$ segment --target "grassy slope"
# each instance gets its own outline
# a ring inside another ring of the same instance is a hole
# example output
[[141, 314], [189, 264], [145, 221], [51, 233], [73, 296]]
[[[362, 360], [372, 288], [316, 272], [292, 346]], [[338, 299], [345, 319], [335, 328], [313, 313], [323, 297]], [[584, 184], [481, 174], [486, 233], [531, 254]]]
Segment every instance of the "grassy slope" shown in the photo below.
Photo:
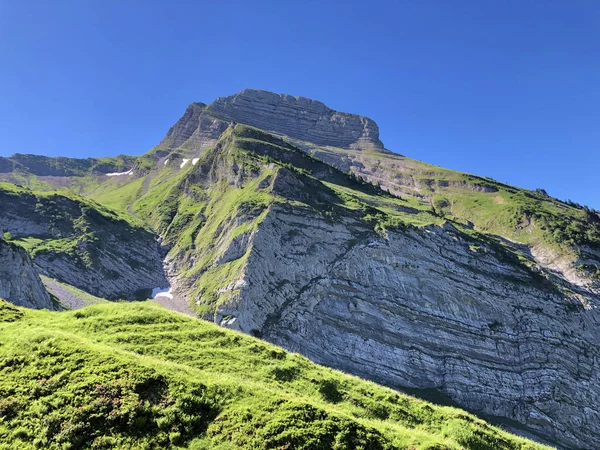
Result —
[[33, 258], [40, 253], [51, 253], [68, 255], [86, 260], [90, 256], [82, 253], [78, 246], [79, 242], [94, 242], [98, 240], [97, 234], [103, 232], [108, 223], [115, 229], [133, 232], [148, 232], [147, 226], [141, 221], [125, 211], [112, 209], [93, 201], [66, 190], [40, 192], [5, 182], [0, 182], [0, 198], [4, 203], [0, 210], [7, 208], [27, 220], [31, 219], [37, 222], [49, 224], [53, 234], [36, 236], [13, 236], [13, 242], [23, 246]]
[[95, 305], [73, 312], [54, 313], [20, 309], [0, 300], [0, 448], [174, 448], [384, 449], [531, 449], [543, 447], [511, 435], [457, 409], [436, 406], [314, 364], [304, 358], [250, 337], [172, 312], [148, 303]]
[[536, 191], [531, 191], [500, 183], [492, 179], [446, 169], [391, 153], [361, 152], [350, 150], [313, 148], [316, 154], [326, 158], [344, 156], [367, 164], [375, 169], [373, 175], [382, 185], [393, 186], [410, 205], [418, 209], [433, 211], [436, 215], [463, 223], [472, 222], [478, 231], [502, 236], [526, 244], [544, 244], [567, 252], [571, 246], [585, 244], [600, 247], [600, 217], [588, 209], [569, 202], [563, 202]]
[[[235, 238], [256, 229], [273, 204], [282, 203], [299, 208], [309, 208], [323, 215], [325, 220], [335, 220], [340, 216], [350, 215], [370, 223], [375, 231], [385, 233], [386, 229], [406, 225], [421, 226], [431, 224], [441, 225], [448, 219], [413, 197], [400, 198], [391, 195], [375, 186], [331, 167], [288, 144], [284, 140], [250, 127], [239, 125], [225, 133], [215, 148], [205, 151], [195, 167], [190, 163], [181, 169], [178, 162], [152, 170], [146, 179], [126, 179], [122, 184], [108, 183], [103, 190], [98, 190], [93, 194], [96, 201], [126, 202], [119, 206], [129, 210], [148, 223], [163, 236], [172, 247], [170, 257], [179, 261], [179, 270], [186, 291], [197, 313], [208, 316], [216, 310], [218, 305], [237, 292], [223, 287], [232, 286], [241, 275], [248, 255], [243, 255], [227, 262], [216, 264], [217, 259]], [[298, 192], [274, 192], [270, 180], [276, 178], [281, 170], [286, 170], [297, 180]], [[458, 227], [478, 240], [482, 235], [465, 227]], [[488, 194], [470, 191], [475, 201]]]
[[81, 209], [93, 209], [101, 216], [106, 219], [112, 221], [117, 221], [122, 220], [134, 227], [144, 227], [145, 224], [126, 212], [119, 210], [109, 208], [89, 198], [84, 197], [68, 190], [39, 191], [20, 186], [7, 182], [0, 182], [0, 195], [19, 197], [17, 196], [35, 196], [40, 206], [40, 213], [44, 213], [43, 203], [51, 203], [59, 198], [63, 198], [71, 201]]
[[[101, 174], [127, 171], [136, 162], [137, 158], [132, 156], [122, 155], [111, 157], [80, 159], [57, 157], [50, 157], [35, 155], [14, 155], [10, 158], [14, 165], [14, 171], [6, 173], [0, 173], [0, 180], [21, 185], [37, 191], [53, 191], [60, 187], [79, 194], [84, 194], [107, 179]], [[53, 172], [54, 176], [48, 177], [38, 174], [48, 174]]]

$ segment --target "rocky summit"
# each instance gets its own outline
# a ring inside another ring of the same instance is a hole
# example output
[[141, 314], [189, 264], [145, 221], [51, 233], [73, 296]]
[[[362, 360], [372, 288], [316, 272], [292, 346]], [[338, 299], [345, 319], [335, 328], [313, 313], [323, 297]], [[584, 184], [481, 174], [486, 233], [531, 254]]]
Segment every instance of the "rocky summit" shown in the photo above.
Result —
[[300, 141], [307, 142], [320, 146], [359, 149], [384, 150], [383, 145], [379, 138], [379, 128], [374, 121], [366, 117], [335, 111], [318, 101], [302, 97], [276, 94], [265, 91], [247, 89], [235, 95], [219, 98], [208, 105], [201, 103], [194, 103], [190, 105], [181, 119], [169, 131], [158, 147], [179, 148], [201, 148], [207, 144], [213, 144], [230, 122], [245, 124]]
[[[274, 343], [314, 361], [440, 403], [462, 407], [510, 431], [564, 449], [600, 448], [600, 330], [600, 213], [584, 206], [552, 198], [543, 190], [531, 191], [500, 183], [492, 179], [439, 168], [384, 149], [377, 124], [369, 118], [335, 111], [315, 100], [248, 89], [208, 104], [193, 102], [157, 146], [141, 156], [77, 161], [16, 155], [1, 162], [0, 227], [29, 273], [11, 284], [11, 292], [27, 293], [3, 297], [19, 305], [52, 309], [36, 273], [51, 287], [60, 308], [115, 299], [151, 299], [168, 307]], [[354, 440], [347, 448], [534, 448], [507, 438], [483, 437], [479, 440], [429, 441], [414, 434], [404, 447], [361, 447]], [[352, 397], [327, 384], [322, 391], [326, 401], [342, 405]], [[269, 375], [283, 383], [297, 382], [300, 371], [286, 366]], [[377, 420], [418, 423], [394, 414], [388, 404], [375, 414]], [[100, 314], [101, 308], [74, 314]], [[441, 435], [455, 436], [440, 424]], [[35, 292], [38, 302], [23, 302]]]
[[275, 94], [270, 92], [247, 89], [234, 96], [218, 98], [206, 108], [210, 113], [219, 119], [241, 123], [296, 139], [313, 143], [320, 146], [330, 146], [343, 148], [370, 149], [383, 149], [383, 145], [379, 139], [379, 128], [374, 121], [366, 117], [335, 111], [329, 108], [320, 102], [303, 97]]

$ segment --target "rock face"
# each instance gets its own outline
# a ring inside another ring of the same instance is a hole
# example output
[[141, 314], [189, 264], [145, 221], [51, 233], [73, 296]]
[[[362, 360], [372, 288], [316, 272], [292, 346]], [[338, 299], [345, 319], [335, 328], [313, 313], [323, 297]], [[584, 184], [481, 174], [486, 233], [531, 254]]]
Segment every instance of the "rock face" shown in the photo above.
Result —
[[206, 110], [206, 105], [202, 103], [192, 103], [186, 110], [184, 114], [178, 121], [167, 133], [164, 139], [156, 146], [161, 149], [176, 149], [182, 146], [188, 149], [199, 150], [214, 144], [227, 127], [228, 123], [211, 116]]
[[0, 297], [16, 305], [21, 306], [38, 309], [47, 309], [52, 310], [56, 309], [41, 281], [26, 251], [22, 248], [8, 243], [0, 238]]
[[[169, 256], [180, 294], [191, 293], [189, 298], [198, 313], [221, 324], [260, 337], [320, 362], [397, 388], [427, 389], [479, 413], [519, 422], [530, 434], [565, 448], [600, 448], [600, 381], [599, 370], [600, 316], [597, 308], [600, 302], [594, 287], [573, 282], [548, 265], [536, 268], [519, 252], [493, 238], [435, 218], [442, 225], [379, 227], [371, 221], [384, 211], [372, 209], [365, 203], [391, 195], [312, 158], [283, 139], [238, 124], [187, 173], [187, 177], [166, 198], [187, 199], [165, 223], [165, 230], [180, 229], [183, 240], [178, 240]], [[397, 202], [405, 220], [423, 213]], [[480, 190], [482, 194], [496, 195], [494, 191]]]
[[374, 121], [366, 117], [335, 111], [320, 102], [306, 98], [257, 90], [247, 89], [233, 96], [219, 98], [210, 104], [194, 103], [189, 106], [184, 114], [158, 145], [159, 149], [176, 149], [180, 147], [192, 150], [199, 150], [214, 144], [227, 127], [230, 122], [241, 123], [320, 146], [330, 146], [342, 148], [384, 150], [383, 145], [379, 139], [379, 129]]
[[319, 145], [345, 148], [368, 149], [383, 149], [383, 145], [379, 139], [379, 130], [377, 124], [371, 119], [352, 114], [343, 113], [330, 109], [321, 102], [302, 97], [275, 94], [271, 92], [247, 89], [233, 96], [219, 98], [208, 106], [207, 110], [212, 116], [227, 121], [232, 121], [248, 125]]
[[576, 298], [570, 298], [494, 248], [471, 249], [469, 239], [451, 227], [429, 227], [379, 235], [351, 217], [334, 224], [308, 209], [274, 207], [251, 240], [252, 251], [244, 273], [236, 283], [242, 289], [218, 312], [223, 324], [263, 338], [322, 363], [392, 386], [437, 390], [463, 406], [486, 414], [517, 420], [538, 437], [559, 443], [566, 448], [600, 448], [599, 422], [600, 386], [599, 365], [600, 317], [597, 298], [585, 298], [593, 307], [585, 309]]
[[106, 210], [99, 210], [92, 204], [59, 195], [37, 195], [27, 190], [5, 191], [0, 188], [0, 230], [10, 232], [14, 239], [23, 239], [31, 248], [34, 262], [40, 273], [60, 280], [98, 296], [110, 299], [147, 299], [153, 288], [168, 285], [162, 265], [162, 253], [154, 235], [143, 227], [134, 225]]

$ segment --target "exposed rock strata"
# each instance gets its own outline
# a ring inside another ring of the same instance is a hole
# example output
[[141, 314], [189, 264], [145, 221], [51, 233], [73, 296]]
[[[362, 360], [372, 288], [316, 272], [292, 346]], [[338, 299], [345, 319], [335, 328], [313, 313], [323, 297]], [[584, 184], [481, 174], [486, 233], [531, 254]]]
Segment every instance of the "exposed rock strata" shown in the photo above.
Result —
[[319, 145], [345, 148], [368, 149], [383, 149], [383, 145], [379, 139], [379, 130], [377, 124], [372, 120], [366, 117], [335, 111], [320, 102], [303, 97], [275, 94], [271, 92], [247, 89], [233, 96], [219, 98], [207, 106], [207, 111], [215, 117], [228, 121], [232, 121], [248, 125]]
[[366, 117], [335, 111], [320, 102], [303, 97], [276, 94], [265, 91], [247, 89], [233, 96], [219, 98], [209, 105], [194, 103], [187, 108], [184, 114], [168, 132], [164, 139], [157, 145], [159, 149], [178, 149], [199, 150], [214, 144], [230, 122], [234, 122], [244, 124], [317, 145], [338, 147], [342, 148], [384, 150], [383, 145], [379, 139], [379, 129], [374, 121]]
[[165, 137], [156, 147], [163, 149], [176, 149], [183, 146], [187, 149], [196, 150], [200, 150], [214, 144], [227, 127], [229, 123], [213, 117], [205, 111], [206, 105], [201, 103], [192, 103], [186, 110], [184, 114], [173, 127], [170, 128]]
[[26, 251], [22, 248], [4, 241], [0, 238], [0, 297], [16, 305], [30, 308], [55, 310], [56, 308], [40, 279], [33, 264]]
[[38, 196], [28, 191], [13, 193], [0, 191], [0, 230], [10, 232], [15, 239], [25, 238], [34, 239], [32, 249], [34, 262], [41, 274], [58, 279], [100, 297], [111, 299], [146, 299], [153, 288], [168, 285], [162, 264], [162, 255], [160, 247], [153, 234], [142, 227], [137, 227], [107, 212], [102, 213], [90, 205], [59, 195]]
[[316, 361], [393, 386], [436, 389], [465, 407], [488, 414], [517, 420], [539, 436], [559, 442], [566, 448], [599, 448], [600, 396], [599, 366], [600, 318], [596, 308], [600, 299], [590, 296], [585, 300], [595, 307], [584, 310], [577, 297], [571, 298], [536, 277], [534, 273], [492, 249], [474, 252], [465, 238], [451, 227], [389, 232], [385, 238], [374, 233], [359, 222], [348, 218], [333, 223], [308, 210], [275, 207], [252, 238], [252, 252], [244, 274], [236, 284], [240, 291], [222, 306], [217, 317], [223, 324], [256, 335], [303, 354]]

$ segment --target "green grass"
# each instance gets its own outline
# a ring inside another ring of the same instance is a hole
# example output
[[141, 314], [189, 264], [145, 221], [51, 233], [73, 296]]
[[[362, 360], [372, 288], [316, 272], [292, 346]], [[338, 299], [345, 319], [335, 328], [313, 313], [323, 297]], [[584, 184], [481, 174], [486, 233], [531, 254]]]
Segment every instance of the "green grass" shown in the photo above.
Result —
[[125, 181], [119, 180], [109, 180], [103, 184], [94, 188], [87, 195], [99, 203], [118, 210], [127, 210], [128, 206], [131, 205], [143, 188], [144, 181], [143, 177], [131, 180], [129, 177]]
[[151, 303], [94, 305], [77, 311], [57, 313], [20, 309], [0, 300], [0, 449], [144, 448], [237, 449], [476, 449], [535, 449], [544, 447], [506, 433], [458, 409], [437, 406], [315, 364], [302, 357], [242, 334], [220, 328], [213, 324], [167, 311]]
[[15, 207], [19, 206], [17, 198], [23, 199], [23, 207], [25, 207], [27, 201], [36, 203], [36, 214], [41, 215], [48, 214], [46, 215], [56, 214], [57, 202], [62, 202], [67, 203], [72, 202], [71, 206], [79, 211], [91, 211], [98, 214], [102, 218], [113, 222], [118, 221], [123, 221], [136, 228], [146, 228], [145, 224], [130, 214], [124, 211], [108, 207], [89, 198], [84, 197], [66, 189], [50, 191], [38, 191], [6, 182], [0, 182], [0, 196], [7, 205], [9, 201], [14, 202]]
[[[577, 247], [586, 244], [600, 249], [600, 216], [589, 208], [552, 198], [540, 191], [532, 191], [507, 185], [492, 179], [446, 169], [421, 162], [400, 155], [339, 149], [318, 149], [316, 153], [332, 157], [347, 156], [377, 169], [377, 174], [389, 185], [394, 186], [409, 206], [425, 211], [432, 211], [438, 216], [463, 224], [472, 223], [476, 230], [483, 233], [502, 236], [524, 244], [550, 247], [559, 253], [572, 256], [577, 254]], [[421, 215], [422, 219], [426, 222], [427, 216]]]
[[[15, 170], [7, 174], [0, 174], [0, 180], [18, 184], [37, 191], [54, 191], [58, 188], [65, 188], [70, 191], [80, 194], [85, 194], [100, 184], [105, 179], [98, 174], [125, 171], [132, 167], [137, 158], [132, 156], [122, 155], [111, 157], [81, 159], [58, 157], [49, 157], [37, 155], [14, 155], [10, 158], [15, 164]], [[56, 177], [46, 177], [35, 174], [56, 173]]]

